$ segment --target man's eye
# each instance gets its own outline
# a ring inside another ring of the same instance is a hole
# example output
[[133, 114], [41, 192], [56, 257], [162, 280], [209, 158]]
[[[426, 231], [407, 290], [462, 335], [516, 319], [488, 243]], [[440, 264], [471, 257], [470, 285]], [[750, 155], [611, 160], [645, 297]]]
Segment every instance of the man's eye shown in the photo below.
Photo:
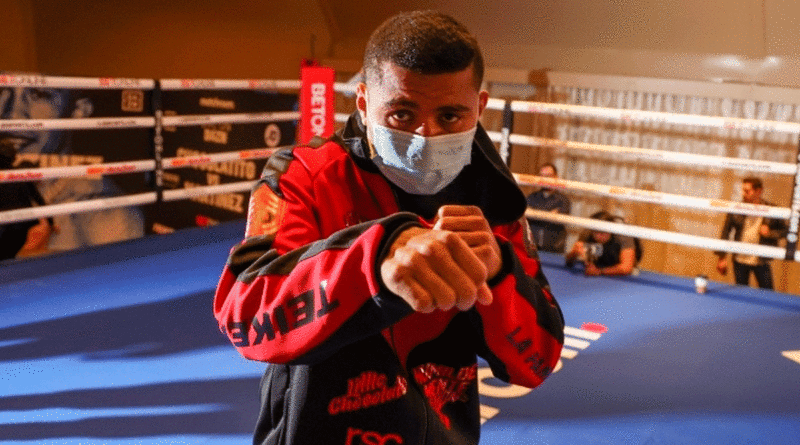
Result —
[[391, 116], [395, 121], [404, 123], [409, 122], [413, 119], [413, 114], [410, 112], [403, 110], [400, 110], [393, 112]]
[[444, 123], [448, 124], [452, 124], [458, 121], [461, 117], [460, 115], [453, 113], [447, 113], [440, 116], [440, 120]]

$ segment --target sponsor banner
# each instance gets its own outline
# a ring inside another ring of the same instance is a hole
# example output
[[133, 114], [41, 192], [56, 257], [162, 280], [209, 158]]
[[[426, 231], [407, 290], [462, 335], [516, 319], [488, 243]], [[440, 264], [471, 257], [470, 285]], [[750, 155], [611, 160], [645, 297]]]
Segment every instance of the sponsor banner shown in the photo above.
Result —
[[[151, 100], [153, 83], [146, 80], [103, 78], [61, 78], [32, 75], [0, 75], [0, 143], [15, 150], [14, 170], [0, 173], [3, 177], [0, 182], [32, 180], [48, 206], [66, 206], [60, 213], [57, 207], [47, 209], [57, 213], [52, 218], [59, 229], [50, 236], [46, 252], [61, 251], [141, 237], [144, 231], [141, 201], [123, 197], [149, 192], [148, 173], [134, 166], [135, 162], [151, 158], [152, 132]], [[53, 168], [55, 175], [40, 170]], [[90, 203], [103, 203], [108, 207], [98, 207]]]
[[[278, 147], [291, 146], [295, 141], [297, 110], [297, 95], [256, 89], [223, 89], [230, 81], [195, 79], [185, 79], [176, 81], [184, 88], [163, 89], [161, 97], [164, 120], [162, 163], [165, 170], [162, 176], [164, 203], [148, 207], [146, 229], [154, 234], [157, 228], [169, 227], [174, 230], [190, 227], [201, 227], [246, 217], [252, 182], [259, 178], [269, 155]], [[226, 187], [234, 183], [243, 183], [245, 187]], [[219, 193], [209, 194], [205, 192], [219, 189]]]
[[327, 137], [334, 133], [334, 81], [335, 73], [332, 68], [319, 66], [302, 66], [301, 71], [300, 110], [300, 126], [297, 143], [304, 144], [310, 141], [314, 136]]

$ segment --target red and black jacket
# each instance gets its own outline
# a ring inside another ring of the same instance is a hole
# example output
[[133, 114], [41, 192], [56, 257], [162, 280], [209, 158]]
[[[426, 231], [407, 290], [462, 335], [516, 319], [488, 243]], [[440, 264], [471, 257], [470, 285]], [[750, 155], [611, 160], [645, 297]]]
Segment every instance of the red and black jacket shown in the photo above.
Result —
[[[246, 239], [232, 250], [215, 294], [214, 312], [221, 329], [245, 358], [270, 362], [261, 385], [262, 406], [253, 443], [274, 444], [478, 444], [480, 424], [477, 379], [477, 355], [488, 361], [494, 375], [504, 381], [528, 387], [538, 386], [556, 366], [563, 342], [563, 317], [540, 268], [539, 260], [529, 240], [524, 219], [525, 198], [482, 127], [476, 134], [471, 163], [451, 185], [435, 195], [424, 197], [406, 194], [388, 182], [371, 162], [363, 125], [355, 113], [342, 131], [325, 143], [279, 151], [271, 156], [251, 198]], [[394, 238], [409, 225], [429, 226], [437, 208], [444, 204], [480, 205], [501, 246], [504, 268], [489, 284], [495, 297], [492, 304], [461, 311], [417, 313], [382, 284], [378, 266]]]

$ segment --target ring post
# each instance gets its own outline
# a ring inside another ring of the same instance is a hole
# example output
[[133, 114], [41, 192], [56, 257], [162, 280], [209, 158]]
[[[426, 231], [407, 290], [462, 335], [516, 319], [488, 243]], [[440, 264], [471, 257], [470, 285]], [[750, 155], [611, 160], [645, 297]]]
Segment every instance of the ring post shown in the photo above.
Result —
[[155, 161], [154, 178], [154, 186], [156, 193], [156, 205], [163, 203], [163, 137], [162, 133], [163, 127], [163, 113], [161, 95], [161, 83], [156, 79], [152, 97], [152, 106], [155, 118], [155, 122], [153, 134], [153, 156]]
[[501, 130], [501, 138], [499, 151], [501, 157], [508, 167], [510, 166], [511, 160], [511, 155], [512, 147], [510, 143], [510, 136], [513, 130], [513, 126], [514, 114], [512, 110], [510, 101], [506, 100], [503, 109], [503, 126]]
[[793, 261], [795, 260], [795, 253], [797, 249], [798, 239], [798, 224], [800, 221], [800, 141], [798, 141], [798, 147], [797, 160], [792, 199], [789, 223], [789, 229], [787, 235], [786, 255], [785, 259]]

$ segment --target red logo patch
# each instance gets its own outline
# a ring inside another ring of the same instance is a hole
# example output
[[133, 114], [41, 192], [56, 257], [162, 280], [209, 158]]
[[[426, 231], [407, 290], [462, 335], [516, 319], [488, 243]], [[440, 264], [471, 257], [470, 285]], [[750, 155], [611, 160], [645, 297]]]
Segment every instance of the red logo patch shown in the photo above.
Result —
[[386, 375], [371, 371], [367, 371], [354, 378], [348, 380], [348, 388], [346, 394], [332, 399], [329, 405], [328, 410], [329, 414], [334, 415], [344, 412], [350, 412], [368, 408], [398, 399], [407, 393], [407, 383], [406, 379], [398, 375], [393, 386], [387, 384], [388, 379]]
[[392, 444], [401, 445], [404, 443], [402, 438], [397, 434], [391, 433], [383, 435], [373, 431], [365, 431], [355, 428], [349, 427], [347, 434], [346, 445], [388, 445]]
[[413, 374], [416, 381], [422, 388], [431, 405], [445, 426], [450, 429], [450, 420], [443, 412], [444, 404], [459, 401], [466, 401], [466, 389], [477, 380], [477, 365], [462, 368], [457, 371], [453, 368], [446, 366], [429, 363], [414, 369]]

